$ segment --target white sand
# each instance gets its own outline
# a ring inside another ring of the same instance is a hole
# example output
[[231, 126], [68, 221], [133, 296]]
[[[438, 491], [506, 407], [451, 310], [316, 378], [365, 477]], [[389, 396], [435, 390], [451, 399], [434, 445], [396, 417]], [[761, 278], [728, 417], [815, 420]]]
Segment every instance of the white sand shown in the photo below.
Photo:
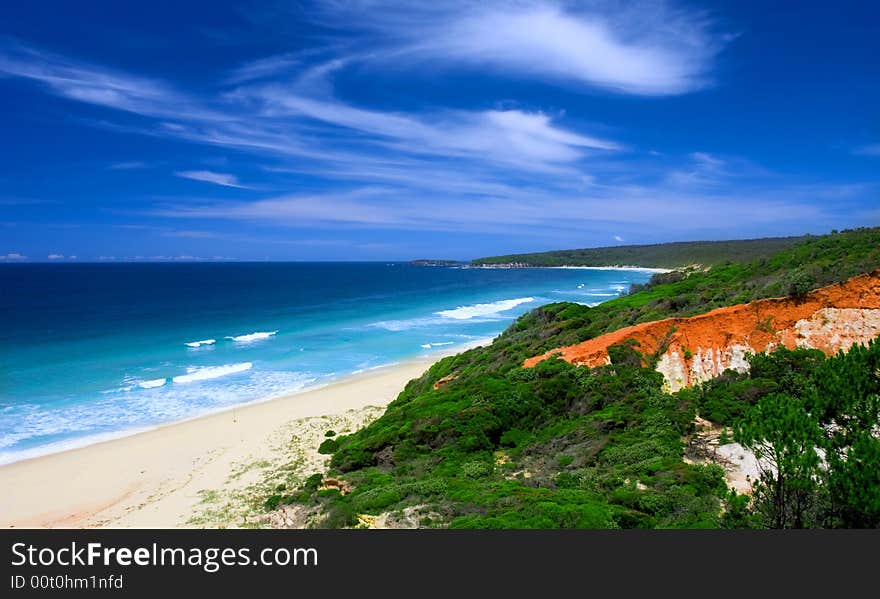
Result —
[[[290, 458], [280, 453], [277, 440], [283, 434], [287, 440], [301, 436], [316, 444], [322, 439], [307, 430], [310, 417], [348, 415], [335, 421], [358, 427], [358, 413], [375, 417], [380, 411], [363, 409], [369, 406], [384, 407], [398, 395], [408, 381], [421, 375], [438, 357], [463, 350], [460, 346], [450, 351], [434, 353], [428, 358], [371, 371], [313, 390], [165, 426], [134, 435], [63, 452], [0, 466], [0, 526], [7, 528], [65, 527], [170, 528], [194, 524], [189, 520], [198, 513], [206, 493], [222, 492], [237, 483], [229, 477], [245, 464], [266, 463]], [[195, 526], [237, 525], [214, 520], [196, 521]]]

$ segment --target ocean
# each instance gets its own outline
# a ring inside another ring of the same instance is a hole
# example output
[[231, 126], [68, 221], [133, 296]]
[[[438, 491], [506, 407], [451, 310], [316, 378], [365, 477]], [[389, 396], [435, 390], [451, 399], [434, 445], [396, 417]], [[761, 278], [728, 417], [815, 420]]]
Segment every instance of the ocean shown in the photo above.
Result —
[[321, 385], [341, 377], [496, 336], [522, 313], [546, 303], [569, 300], [592, 305], [618, 296], [632, 284], [645, 282], [652, 274], [646, 270], [543, 269], [479, 269], [397, 263], [144, 263], [136, 264], [12, 264], [0, 266], [0, 464], [105, 440], [180, 420]]

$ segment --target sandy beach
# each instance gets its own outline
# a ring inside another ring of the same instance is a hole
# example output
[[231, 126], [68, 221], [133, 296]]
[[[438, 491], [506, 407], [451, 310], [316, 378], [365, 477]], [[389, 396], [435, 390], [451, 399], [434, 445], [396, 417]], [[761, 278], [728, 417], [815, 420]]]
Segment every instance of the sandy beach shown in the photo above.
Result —
[[94, 527], [127, 528], [229, 527], [262, 526], [260, 504], [276, 484], [294, 484], [323, 467], [327, 458], [316, 451], [327, 430], [350, 433], [378, 416], [411, 379], [418, 377], [441, 356], [464, 351], [460, 348], [353, 376], [320, 388], [164, 426], [127, 437], [0, 466], [0, 526], [7, 528], [77, 528]]

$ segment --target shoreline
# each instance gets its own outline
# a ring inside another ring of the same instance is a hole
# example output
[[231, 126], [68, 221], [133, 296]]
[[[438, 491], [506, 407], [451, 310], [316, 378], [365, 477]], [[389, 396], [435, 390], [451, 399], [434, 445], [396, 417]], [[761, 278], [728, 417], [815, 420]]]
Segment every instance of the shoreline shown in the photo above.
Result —
[[[0, 487], [15, 490], [0, 495], [0, 525], [4, 528], [91, 528], [96, 527], [177, 528], [191, 523], [206, 495], [255, 483], [252, 476], [241, 476], [241, 468], [252, 469], [254, 464], [267, 467], [283, 458], [284, 449], [304, 437], [310, 420], [334, 418], [354, 430], [370, 421], [363, 421], [368, 413], [373, 417], [398, 396], [408, 381], [421, 375], [438, 360], [493, 341], [484, 339], [364, 372], [349, 375], [283, 396], [264, 399], [183, 420], [160, 425], [132, 434], [0, 465]], [[236, 526], [235, 522], [213, 521], [216, 526]], [[300, 449], [311, 451], [314, 462], [316, 447]]]
[[220, 407], [196, 413], [181, 419], [134, 427], [115, 431], [92, 434], [82, 437], [59, 441], [18, 452], [23, 456], [10, 460], [0, 459], [0, 469], [7, 466], [122, 439], [156, 430], [163, 427], [175, 425], [226, 412], [245, 408], [250, 406], [313, 392], [335, 384], [414, 361], [432, 360], [432, 363], [447, 356], [466, 351], [474, 347], [491, 343], [493, 338], [470, 341], [454, 348], [448, 348], [445, 352], [439, 349], [430, 352], [430, 356], [422, 355], [347, 373], [329, 376], [325, 379], [304, 386], [298, 389], [258, 398], [234, 405]]

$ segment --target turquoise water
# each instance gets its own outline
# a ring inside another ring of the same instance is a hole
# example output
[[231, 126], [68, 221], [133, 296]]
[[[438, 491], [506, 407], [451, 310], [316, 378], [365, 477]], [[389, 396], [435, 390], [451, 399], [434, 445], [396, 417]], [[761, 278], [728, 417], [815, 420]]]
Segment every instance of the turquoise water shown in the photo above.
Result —
[[546, 302], [567, 301], [594, 304], [611, 298], [651, 277], [648, 271], [569, 269], [466, 269], [451, 267], [420, 267], [397, 263], [206, 263], [197, 264], [161, 264], [3, 265], [0, 273], [0, 464], [80, 445], [325, 383], [338, 377], [497, 336], [515, 317]]

